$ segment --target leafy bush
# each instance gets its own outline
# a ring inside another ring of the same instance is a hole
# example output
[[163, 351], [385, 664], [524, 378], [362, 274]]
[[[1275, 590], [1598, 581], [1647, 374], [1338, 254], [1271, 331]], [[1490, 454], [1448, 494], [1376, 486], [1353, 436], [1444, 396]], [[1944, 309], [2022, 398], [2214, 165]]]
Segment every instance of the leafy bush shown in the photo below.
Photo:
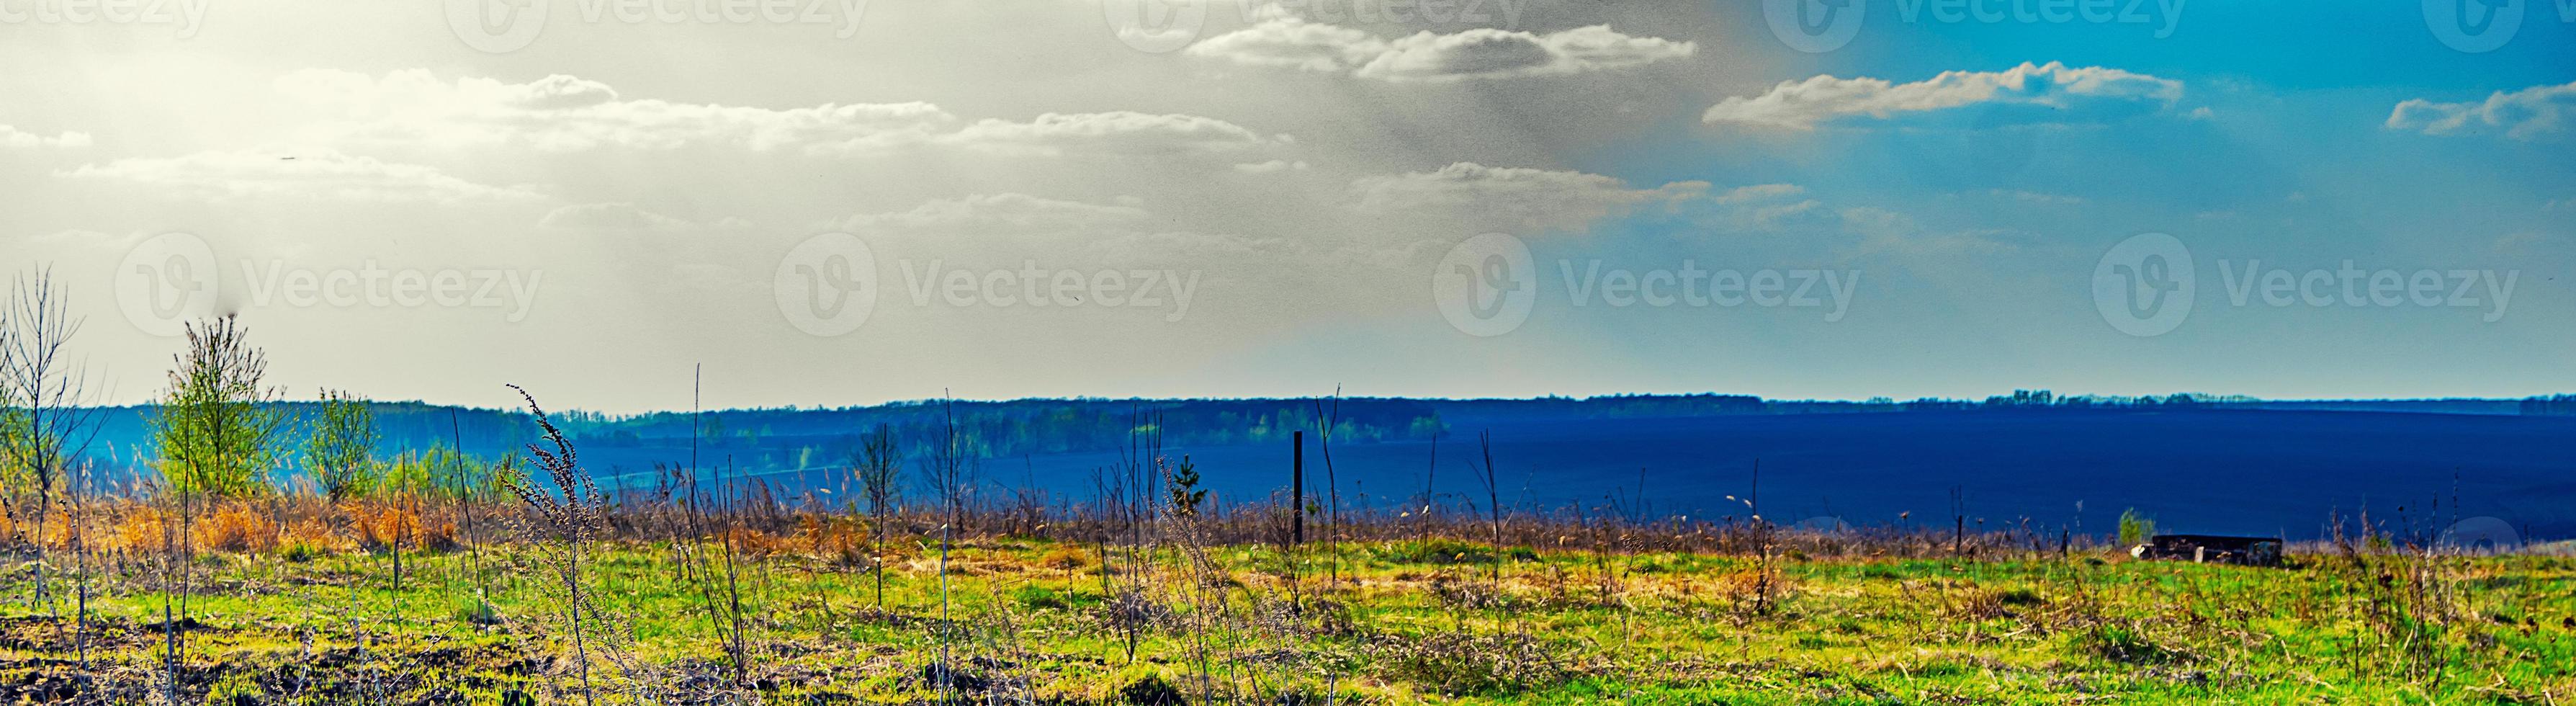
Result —
[[2138, 513], [2133, 507], [2123, 512], [2118, 521], [2118, 535], [2120, 544], [2125, 547], [2141, 545], [2155, 535], [2156, 529], [2153, 519]]
[[373, 490], [378, 476], [373, 454], [378, 437], [371, 405], [366, 399], [344, 391], [325, 390], [322, 394], [319, 419], [308, 437], [304, 454], [306, 468], [327, 498], [334, 502], [362, 496]]

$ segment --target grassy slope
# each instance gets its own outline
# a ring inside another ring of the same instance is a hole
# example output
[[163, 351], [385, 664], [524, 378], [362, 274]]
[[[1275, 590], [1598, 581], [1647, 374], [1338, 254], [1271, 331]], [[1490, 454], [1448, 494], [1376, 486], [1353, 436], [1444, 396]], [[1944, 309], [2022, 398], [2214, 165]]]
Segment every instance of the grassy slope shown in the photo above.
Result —
[[[2447, 567], [2458, 616], [2435, 632], [2438, 685], [2388, 641], [2403, 637], [2367, 617], [2392, 596], [2364, 574], [2320, 568], [2281, 570], [2108, 560], [1780, 560], [1776, 600], [1759, 607], [1756, 562], [1742, 557], [1544, 553], [1505, 561], [1499, 583], [1474, 545], [1401, 543], [1349, 547], [1325, 605], [1314, 602], [1331, 557], [1309, 552], [1297, 591], [1311, 608], [1290, 614], [1284, 561], [1273, 549], [1215, 548], [1197, 581], [1183, 552], [1164, 552], [1149, 573], [1114, 572], [1113, 587], [1142, 581], [1151, 607], [1131, 664], [1094, 547], [1005, 539], [968, 542], [949, 558], [952, 623], [942, 624], [936, 546], [911, 538], [896, 553], [884, 612], [875, 612], [871, 578], [788, 550], [740, 566], [752, 667], [775, 703], [808, 703], [816, 693], [901, 702], [937, 696], [933, 671], [945, 634], [963, 681], [1042, 699], [1110, 701], [1149, 675], [1195, 695], [1203, 669], [1219, 690], [1275, 704], [1280, 688], [1381, 703], [1862, 703], [2337, 702], [2390, 703], [2569, 702], [2576, 697], [2576, 559], [2528, 557], [2461, 560]], [[580, 700], [544, 685], [572, 685], [559, 590], [548, 590], [546, 562], [524, 547], [481, 551], [500, 625], [478, 629], [468, 553], [411, 555], [401, 591], [392, 589], [386, 557], [351, 552], [292, 562], [270, 555], [214, 555], [201, 562], [187, 690], [226, 703], [232, 694], [301, 695], [304, 703], [500, 702], [514, 691], [544, 702]], [[704, 591], [724, 586], [679, 580], [670, 546], [629, 544], [604, 552], [592, 589], [631, 644], [591, 647], [604, 691], [617, 691], [616, 659], [660, 667], [649, 679], [689, 694], [715, 690], [728, 668]], [[135, 696], [158, 687], [163, 599], [143, 564], [101, 581], [91, 692]], [[69, 635], [29, 610], [30, 575], [12, 573], [0, 685], [33, 694], [76, 677]]]

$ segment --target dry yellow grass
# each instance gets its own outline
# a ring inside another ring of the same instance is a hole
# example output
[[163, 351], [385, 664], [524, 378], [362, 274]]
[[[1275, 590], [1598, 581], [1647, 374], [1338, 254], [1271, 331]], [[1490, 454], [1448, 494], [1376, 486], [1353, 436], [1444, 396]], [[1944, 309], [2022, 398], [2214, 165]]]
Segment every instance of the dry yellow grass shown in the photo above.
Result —
[[279, 538], [278, 525], [267, 513], [246, 504], [228, 504], [216, 508], [195, 523], [196, 538], [201, 547], [228, 552], [273, 551]]

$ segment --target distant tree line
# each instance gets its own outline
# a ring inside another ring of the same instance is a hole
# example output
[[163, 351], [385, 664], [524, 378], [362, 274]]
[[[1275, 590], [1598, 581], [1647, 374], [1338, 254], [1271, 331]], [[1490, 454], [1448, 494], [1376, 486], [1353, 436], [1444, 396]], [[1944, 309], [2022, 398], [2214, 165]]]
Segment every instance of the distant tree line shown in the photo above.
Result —
[[2553, 395], [2555, 396], [2534, 397], [2522, 400], [2520, 407], [2521, 413], [2525, 415], [2576, 415], [2576, 395]]

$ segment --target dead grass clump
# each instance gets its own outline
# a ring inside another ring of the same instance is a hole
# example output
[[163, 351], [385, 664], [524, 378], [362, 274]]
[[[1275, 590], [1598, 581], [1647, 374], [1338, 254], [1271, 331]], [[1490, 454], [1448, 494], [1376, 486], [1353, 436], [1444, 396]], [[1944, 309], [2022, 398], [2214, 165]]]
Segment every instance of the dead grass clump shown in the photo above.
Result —
[[1794, 593], [1798, 585], [1794, 578], [1775, 571], [1767, 572], [1757, 567], [1747, 567], [1719, 575], [1714, 580], [1716, 592], [1730, 602], [1749, 605], [1766, 600], [1776, 602]]
[[219, 507], [196, 522], [196, 535], [200, 545], [213, 550], [238, 553], [257, 551], [265, 552], [276, 548], [279, 535], [277, 523], [267, 514], [259, 509], [243, 504], [228, 504]]
[[[35, 522], [33, 518], [21, 518], [14, 509], [9, 512], [0, 512], [0, 536], [38, 546], [46, 550], [63, 551], [71, 548], [71, 537], [79, 528], [74, 525], [74, 518], [68, 509], [54, 509], [42, 523]], [[36, 534], [40, 528], [43, 535]]]
[[1046, 552], [1038, 558], [1038, 564], [1048, 568], [1067, 571], [1084, 569], [1092, 564], [1093, 557], [1079, 546], [1069, 545], [1060, 545]]
[[771, 534], [755, 528], [736, 526], [723, 531], [723, 541], [728, 542], [733, 551], [746, 558], [760, 559], [792, 551], [798, 542], [795, 538]]
[[1514, 603], [1510, 596], [1493, 583], [1485, 581], [1480, 578], [1463, 579], [1443, 573], [1433, 577], [1430, 583], [1431, 593], [1442, 605], [1453, 608], [1480, 610], [1508, 608]]
[[1376, 635], [1366, 647], [1386, 678], [1411, 682], [1452, 696], [1504, 696], [1531, 691], [1541, 691], [1566, 683], [1584, 673], [1577, 661], [1533, 635], [1517, 633], [1484, 634], [1462, 631], [1448, 631], [1416, 636], [1400, 635]]
[[114, 534], [119, 547], [128, 551], [156, 551], [163, 547], [165, 538], [164, 516], [157, 508], [139, 507], [124, 513], [114, 521]]
[[799, 517], [796, 541], [817, 558], [842, 566], [863, 566], [869, 563], [869, 542], [866, 533], [856, 518], [835, 517], [803, 512]]
[[414, 540], [416, 548], [434, 551], [448, 551], [462, 546], [457, 524], [452, 518], [441, 516], [429, 518], [414, 518], [417, 525]]
[[2192, 661], [2192, 655], [2186, 650], [2171, 646], [2151, 633], [2144, 624], [2130, 620], [2106, 618], [2094, 622], [2085, 629], [2078, 631], [2072, 639], [2071, 646], [2076, 653], [2113, 663], [2131, 665], [2165, 665]]
[[349, 517], [361, 548], [372, 552], [400, 545], [410, 545], [420, 534], [420, 521], [416, 514], [398, 504], [366, 503], [347, 506], [344, 510]]
[[1957, 599], [1946, 604], [1944, 611], [1951, 620], [1985, 620], [2023, 617], [2023, 611], [2044, 607], [2047, 601], [2029, 588], [1982, 588], [1971, 586], [1959, 593]]
[[456, 519], [443, 515], [423, 516], [414, 505], [404, 503], [365, 503], [344, 507], [361, 548], [374, 551], [395, 547], [411, 550], [447, 551], [462, 546]]
[[288, 525], [276, 548], [278, 556], [292, 562], [301, 563], [334, 553], [340, 549], [340, 542], [333, 534], [328, 524], [317, 520], [307, 520]]
[[1096, 618], [1104, 629], [1123, 634], [1145, 631], [1156, 626], [1181, 624], [1181, 616], [1170, 607], [1132, 590], [1121, 590], [1096, 606]]

